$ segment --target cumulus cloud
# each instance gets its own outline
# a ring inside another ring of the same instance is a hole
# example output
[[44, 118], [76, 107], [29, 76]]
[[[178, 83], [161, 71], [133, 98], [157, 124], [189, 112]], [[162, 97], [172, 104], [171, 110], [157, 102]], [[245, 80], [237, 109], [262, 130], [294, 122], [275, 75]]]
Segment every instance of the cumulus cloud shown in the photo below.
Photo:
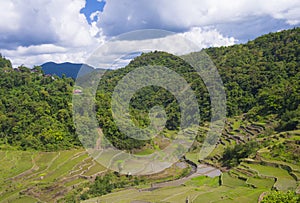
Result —
[[[103, 37], [100, 36], [101, 29], [94, 25], [89, 25], [84, 15], [79, 12], [85, 5], [85, 0], [62, 0], [58, 1], [40, 0], [29, 0], [25, 1], [21, 0], [11, 0], [9, 1], [0, 1], [0, 52], [9, 58], [12, 58], [15, 65], [25, 64], [30, 65], [42, 63], [44, 59], [55, 60], [62, 62], [63, 60], [68, 59], [71, 61], [79, 61], [83, 51], [103, 40]], [[78, 56], [74, 53], [74, 49], [78, 52]], [[25, 56], [25, 61], [23, 61]]]
[[90, 27], [87, 22], [84, 15], [80, 13], [80, 9], [84, 7], [86, 1], [82, 0], [76, 0], [78, 1], [68, 0], [55, 1], [41, 0], [37, 1], [33, 0], [24, 1], [20, 0], [13, 0], [9, 1], [1, 1], [0, 4], [0, 35], [2, 46], [5, 47], [5, 43], [9, 44], [13, 40], [17, 46], [25, 46], [41, 44], [54, 43], [58, 45], [69, 46], [74, 46], [76, 47], [86, 45], [93, 43], [93, 39], [90, 33]]
[[[82, 62], [100, 44], [112, 37], [126, 32], [141, 29], [161, 29], [175, 32], [182, 36], [191, 40], [201, 48], [213, 46], [225, 46], [255, 38], [262, 34], [299, 25], [300, 21], [300, 0], [267, 0], [263, 1], [257, 0], [242, 0], [238, 1], [226, 0], [188, 0], [184, 1], [176, 0], [171, 1], [167, 0], [110, 0], [105, 2], [97, 0], [106, 6], [95, 11], [96, 0], [64, 0], [57, 1], [51, 0], [6, 0], [0, 2], [0, 53], [13, 60], [14, 66], [22, 64], [31, 66], [48, 61], [65, 62], [63, 61]], [[88, 14], [82, 11], [89, 10]]]
[[33, 67], [35, 65], [40, 65], [46, 62], [53, 61], [59, 63], [67, 62], [80, 63], [84, 62], [89, 56], [93, 49], [87, 50], [89, 49], [77, 48], [68, 49], [70, 48], [59, 47], [52, 45], [36, 45], [38, 46], [23, 47], [19, 47], [15, 50], [6, 50], [1, 54], [13, 62], [13, 66], [16, 67], [22, 65], [29, 67]]
[[186, 32], [178, 34], [190, 40], [197, 45], [202, 49], [203, 48], [213, 47], [228, 46], [233, 45], [239, 41], [233, 37], [227, 37], [221, 34], [218, 30], [209, 28], [203, 28], [195, 27], [190, 30]]
[[100, 14], [99, 19], [98, 26], [102, 27], [106, 35], [114, 35], [137, 29], [152, 28], [160, 28], [175, 31], [186, 31], [192, 27], [199, 27], [230, 23], [241, 23], [249, 20], [256, 16], [269, 16], [276, 19], [285, 21], [286, 23], [294, 25], [299, 23], [300, 15], [299, 9], [300, 7], [300, 1], [296, 0], [267, 0], [263, 1], [257, 0], [252, 1], [246, 0], [233, 1], [231, 0], [225, 0], [221, 1], [217, 0], [185, 0], [187, 1], [175, 0], [171, 1], [167, 0], [125, 0], [121, 1], [115, 0], [111, 0], [106, 3], [104, 12]]
[[65, 53], [67, 49], [63, 47], [56, 46], [52, 44], [44, 44], [40, 45], [26, 47], [20, 46], [15, 50], [7, 50], [5, 53], [9, 55], [17, 55], [15, 54], [22, 56], [26, 56], [34, 54], [38, 54], [42, 53], [47, 54], [61, 53]]
[[113, 69], [123, 67], [129, 63], [131, 59], [143, 52], [156, 51], [165, 51], [179, 56], [182, 55], [201, 50], [203, 48], [214, 46], [216, 47], [233, 45], [237, 40], [231, 37], [226, 37], [219, 33], [217, 30], [208, 28], [193, 28], [185, 33], [177, 33], [160, 30], [141, 30], [128, 33], [112, 39], [101, 46], [92, 54], [87, 61], [87, 63], [95, 67], [99, 67]]

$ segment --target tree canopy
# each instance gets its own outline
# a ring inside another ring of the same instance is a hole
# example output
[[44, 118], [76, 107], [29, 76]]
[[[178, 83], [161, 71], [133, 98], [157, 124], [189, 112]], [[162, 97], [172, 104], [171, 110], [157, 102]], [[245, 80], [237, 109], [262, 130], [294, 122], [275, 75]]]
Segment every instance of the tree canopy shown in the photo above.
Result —
[[[300, 112], [300, 70], [300, 28], [293, 29], [265, 35], [247, 43], [228, 47], [212, 48], [204, 50], [215, 64], [224, 83], [227, 99], [227, 116], [246, 114], [247, 119], [258, 121], [271, 114], [278, 120], [278, 130], [291, 130], [299, 128]], [[20, 149], [30, 149], [53, 150], [69, 148], [81, 145], [76, 135], [72, 117], [72, 95], [75, 82], [70, 78], [45, 75], [39, 67], [29, 69], [23, 66], [13, 70], [10, 61], [0, 56], [0, 142], [2, 147], [13, 146]], [[106, 72], [100, 82], [96, 97], [96, 108], [98, 121], [106, 137], [117, 147], [121, 149], [130, 149], [141, 148], [152, 141], [139, 141], [129, 138], [119, 130], [113, 119], [111, 109], [111, 97], [115, 87], [122, 78], [131, 71], [138, 67], [151, 65], [156, 66], [164, 66], [178, 73], [188, 82], [195, 93], [199, 106], [201, 122], [209, 121], [211, 114], [211, 110], [209, 94], [202, 80], [193, 68], [181, 58], [164, 52], [156, 52], [145, 53], [131, 61], [129, 65], [124, 68]], [[145, 127], [149, 125], [148, 113], [151, 108], [158, 105], [163, 107], [167, 114], [167, 121], [165, 129], [171, 131], [177, 131], [180, 125], [180, 108], [177, 100], [169, 91], [157, 86], [149, 86], [139, 90], [131, 100], [130, 107], [131, 117], [135, 124], [141, 127]]]

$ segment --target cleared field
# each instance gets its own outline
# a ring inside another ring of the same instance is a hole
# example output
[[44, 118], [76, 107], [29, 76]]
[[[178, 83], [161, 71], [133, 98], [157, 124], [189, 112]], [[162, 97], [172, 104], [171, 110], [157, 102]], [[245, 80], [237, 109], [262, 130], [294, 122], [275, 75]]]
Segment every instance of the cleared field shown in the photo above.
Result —
[[[200, 176], [193, 178], [182, 185], [174, 187], [168, 187], [172, 185], [163, 186], [154, 190], [145, 190], [145, 187], [138, 187], [144, 189], [126, 189], [86, 201], [87, 202], [122, 202], [126, 203], [137, 202], [185, 202], [187, 198], [193, 203], [197, 202], [201, 203], [206, 202], [234, 202], [238, 203], [243, 202], [257, 202], [259, 197], [263, 192], [267, 192], [274, 188], [284, 191], [291, 189], [296, 190], [298, 184], [299, 188], [299, 164], [279, 157], [277, 161], [275, 158], [269, 155], [272, 148], [268, 147], [262, 148], [257, 154], [253, 153], [249, 158], [236, 167], [232, 168], [229, 172], [223, 173], [221, 177], [211, 178]], [[289, 136], [281, 137], [275, 134], [266, 138], [265, 134], [265, 130], [271, 127], [271, 123], [253, 123], [242, 120], [238, 117], [233, 119], [228, 119], [223, 133], [217, 145], [208, 157], [203, 161], [218, 167], [222, 166], [220, 160], [226, 147], [238, 144], [244, 144], [252, 140], [256, 139], [261, 143], [269, 139], [271, 146], [291, 140], [298, 140], [299, 136], [293, 136], [289, 132]], [[198, 158], [198, 152], [190, 152], [185, 155], [185, 158], [199, 165]]]
[[184, 185], [189, 186], [195, 186], [199, 187], [201, 186], [218, 187], [219, 185], [219, 177], [210, 178], [210, 177], [203, 176], [200, 176], [193, 178], [185, 183]]
[[81, 175], [87, 176], [91, 176], [104, 171], [107, 170], [104, 166], [100, 165], [98, 162], [94, 162], [96, 163], [88, 170]]
[[197, 197], [193, 202], [197, 203], [208, 202], [234, 202], [238, 203], [243, 202], [252, 203], [256, 203], [260, 194], [261, 194], [263, 190], [249, 188], [247, 187], [238, 187], [233, 190], [234, 189], [229, 189], [228, 187], [224, 187], [222, 186], [208, 193], [205, 193], [197, 196]]
[[243, 164], [248, 167], [250, 167], [248, 168], [255, 171], [261, 176], [272, 177], [276, 178], [276, 182], [273, 186], [279, 190], [286, 191], [292, 189], [293, 191], [296, 187], [296, 180], [285, 170], [284, 169], [267, 166], [260, 165], [256, 164]]
[[[0, 171], [0, 202], [54, 202], [68, 192], [68, 190], [76, 185], [88, 181], [85, 179], [79, 176], [84, 173], [91, 175], [107, 170], [105, 168], [93, 160], [88, 158], [88, 154], [82, 149], [77, 150], [73, 150], [56, 152], [37, 152], [15, 151], [0, 151], [1, 158]], [[72, 173], [75, 171], [79, 171], [79, 173]]]
[[259, 195], [266, 190], [262, 189], [255, 189], [248, 187], [238, 187], [232, 188], [225, 186], [213, 187], [203, 186], [199, 187], [187, 186], [181, 186], [177, 187], [173, 187], [158, 189], [150, 192], [148, 191], [140, 191], [132, 189], [128, 190], [125, 190], [106, 195], [98, 198], [94, 198], [84, 202], [98, 202], [96, 201], [103, 202], [117, 203], [121, 202], [126, 203], [130, 203], [134, 201], [157, 202], [169, 202], [173, 203], [184, 202], [188, 198], [192, 202], [196, 202], [200, 203], [207, 202], [238, 202], [236, 203], [245, 202], [257, 202]]
[[224, 173], [224, 175], [223, 173], [221, 177], [222, 183], [222, 185], [233, 188], [241, 186], [247, 186], [247, 184], [245, 183], [246, 182], [237, 178], [235, 178], [229, 175], [229, 173]]
[[[220, 177], [211, 178], [203, 176], [197, 176], [176, 185], [163, 185], [153, 190], [149, 188], [151, 183], [168, 181], [177, 177], [184, 170], [173, 166], [166, 170], [154, 176], [148, 177], [145, 183], [134, 188], [121, 189], [113, 191], [113, 193], [85, 201], [89, 202], [126, 202], [130, 203], [135, 201], [148, 202], [184, 202], [187, 198], [192, 202], [257, 202], [259, 195], [264, 192], [269, 191], [273, 188], [284, 191], [299, 188], [300, 166], [296, 163], [287, 160], [273, 160], [273, 156], [267, 156], [270, 148], [265, 147], [258, 152], [259, 158], [253, 156], [243, 162], [238, 166], [225, 173]], [[0, 184], [0, 202], [55, 202], [66, 195], [71, 195], [74, 188], [79, 192], [77, 197], [81, 196], [80, 191], [87, 189], [84, 183], [87, 183], [103, 172], [108, 170], [93, 159], [88, 157], [87, 153], [82, 149], [75, 150], [54, 152], [32, 152], [10, 151], [0, 151]], [[246, 130], [250, 131], [254, 134], [258, 134], [259, 127], [245, 123], [232, 120], [226, 136], [222, 136], [218, 144], [204, 163], [208, 162], [216, 166], [221, 166], [218, 160], [221, 158], [225, 148], [242, 142], [236, 137], [228, 135], [228, 132], [234, 132], [234, 134], [243, 138], [247, 138]], [[95, 158], [101, 158], [101, 162], [116, 167], [120, 163], [128, 158], [123, 153], [108, 151], [104, 152], [98, 151], [94, 151]], [[198, 165], [198, 153], [187, 153], [186, 158]], [[135, 170], [141, 164], [130, 161], [126, 162], [128, 168]], [[151, 153], [151, 149], [140, 152], [140, 155]], [[273, 143], [282, 142], [286, 138], [279, 138]], [[295, 136], [288, 139], [298, 140], [298, 137]], [[258, 165], [259, 163], [269, 165], [271, 166]], [[244, 130], [241, 130], [241, 125]]]
[[257, 188], [268, 188], [266, 189], [273, 188], [271, 187], [275, 184], [275, 180], [272, 178], [257, 178], [249, 177], [246, 183], [248, 183], [248, 184], [253, 186]]
[[73, 155], [68, 152], [67, 152], [62, 155], [64, 156], [60, 158], [62, 159], [56, 159], [62, 161], [60, 162], [55, 162], [57, 163], [57, 167], [54, 166], [56, 165], [51, 165], [55, 167], [50, 167], [51, 169], [49, 173], [44, 176], [43, 181], [44, 182], [52, 182], [56, 180], [58, 178], [67, 174], [68, 174], [68, 172], [72, 170], [72, 168], [76, 166], [77, 164], [81, 162], [89, 156], [87, 154], [83, 154], [77, 157], [74, 157], [74, 159], [70, 160], [70, 158], [73, 158]]
[[8, 151], [5, 153], [5, 157], [2, 159], [0, 167], [0, 174], [1, 174], [0, 178], [0, 182], [8, 178], [11, 178], [29, 169], [33, 166], [32, 159], [32, 158], [37, 155], [35, 153], [25, 152], [18, 152]]
[[[258, 188], [249, 187], [244, 181], [237, 178], [232, 177], [227, 173], [223, 173], [222, 180], [223, 183], [220, 187], [219, 182], [219, 177], [211, 178], [203, 176], [195, 177], [188, 181], [183, 185], [176, 187], [166, 187], [157, 189], [152, 191], [146, 190], [129, 189], [115, 192], [101, 197], [95, 198], [85, 201], [86, 202], [106, 202], [115, 203], [119, 202], [130, 203], [135, 201], [156, 202], [172, 202], [170, 203], [184, 202], [188, 198], [192, 202], [197, 202], [201, 203], [206, 202], [252, 202], [257, 202], [259, 196], [262, 192], [271, 190], [272, 185], [269, 185], [269, 188], [262, 187]], [[264, 183], [266, 186], [268, 184]]]
[[200, 163], [198, 162], [199, 158], [198, 153], [186, 153], [185, 157], [186, 157], [187, 160], [191, 161], [196, 164], [198, 165]]
[[18, 203], [36, 203], [40, 201], [31, 197], [25, 196], [21, 196], [23, 197], [18, 197], [10, 199], [9, 198], [9, 202]]

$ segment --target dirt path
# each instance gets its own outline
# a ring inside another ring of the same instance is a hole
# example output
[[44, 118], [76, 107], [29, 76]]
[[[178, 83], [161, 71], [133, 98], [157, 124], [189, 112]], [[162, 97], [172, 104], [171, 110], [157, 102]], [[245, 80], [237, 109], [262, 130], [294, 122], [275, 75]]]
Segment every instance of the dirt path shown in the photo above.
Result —
[[264, 192], [259, 196], [258, 201], [258, 203], [259, 203], [263, 200], [264, 196], [268, 193]]
[[202, 176], [215, 177], [221, 175], [221, 171], [218, 169], [208, 165], [203, 164], [199, 164], [201, 165], [198, 165], [196, 171], [188, 176], [186, 177], [181, 178], [177, 180], [164, 182], [160, 183], [153, 184], [151, 188], [144, 189], [143, 191], [151, 191], [159, 188], [166, 187], [170, 187], [179, 186], [183, 184], [187, 181], [195, 177]]
[[96, 142], [95, 150], [100, 150], [101, 141], [103, 134], [102, 129], [101, 128], [97, 128], [97, 129], [99, 136], [99, 137]]

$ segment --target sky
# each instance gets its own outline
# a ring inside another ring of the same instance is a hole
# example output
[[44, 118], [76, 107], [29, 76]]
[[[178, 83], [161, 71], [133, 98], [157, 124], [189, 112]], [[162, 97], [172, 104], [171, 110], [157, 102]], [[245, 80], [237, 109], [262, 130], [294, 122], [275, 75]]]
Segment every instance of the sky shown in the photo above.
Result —
[[94, 50], [120, 34], [145, 29], [160, 29], [173, 32], [178, 35], [185, 37], [198, 45], [199, 49], [210, 47], [229, 46], [235, 44], [244, 43], [264, 34], [300, 26], [300, 0], [241, 0], [237, 1], [229, 0], [130, 0], [13, 0], [0, 0], [0, 53], [12, 61], [15, 67], [22, 65], [32, 67], [49, 61], [83, 63]]

